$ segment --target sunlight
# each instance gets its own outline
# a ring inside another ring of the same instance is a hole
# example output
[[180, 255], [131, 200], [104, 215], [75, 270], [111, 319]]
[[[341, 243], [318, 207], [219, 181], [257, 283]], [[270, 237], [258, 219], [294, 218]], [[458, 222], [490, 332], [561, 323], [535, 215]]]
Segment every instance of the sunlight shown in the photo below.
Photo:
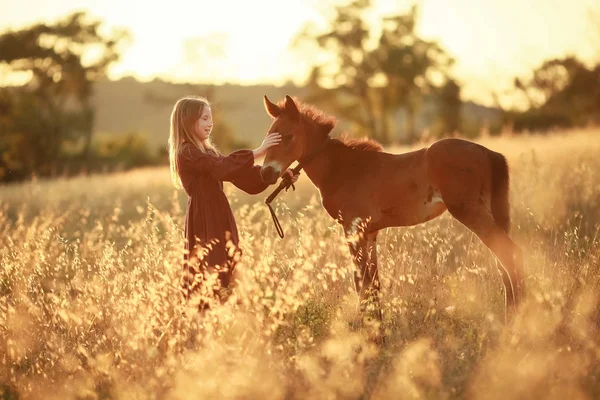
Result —
[[[114, 79], [129, 75], [145, 81], [158, 77], [177, 82], [184, 81], [243, 84], [281, 84], [288, 80], [301, 84], [307, 76], [310, 67], [319, 56], [302, 48], [292, 51], [289, 47], [293, 38], [309, 20], [321, 24], [336, 4], [344, 4], [342, 0], [323, 1], [307, 0], [283, 4], [275, 0], [256, 0], [248, 3], [232, 0], [187, 2], [178, 0], [160, 3], [108, 0], [101, 2], [90, 0], [57, 0], [50, 5], [38, 0], [24, 0], [7, 7], [0, 17], [0, 29], [17, 28], [40, 21], [52, 21], [75, 10], [83, 10], [106, 21], [107, 26], [123, 27], [131, 31], [132, 43], [123, 53], [121, 61], [110, 68], [109, 77]], [[450, 7], [442, 0], [424, 0], [419, 2], [421, 9], [418, 29], [425, 38], [436, 40], [456, 58], [454, 73], [462, 81], [464, 97], [491, 104], [491, 91], [502, 92], [511, 86], [515, 75], [524, 74], [543, 59], [577, 52], [585, 59], [592, 59], [595, 48], [590, 41], [581, 38], [591, 38], [589, 15], [595, 4], [594, 0], [581, 0], [568, 2], [535, 0], [521, 6], [514, 0], [499, 2], [477, 2], [473, 0], [455, 0]], [[373, 0], [378, 13], [390, 13], [407, 9], [413, 1]], [[24, 81], [23, 75], [17, 78], [2, 76], [0, 83]], [[201, 53], [202, 57], [190, 57], [189, 53]], [[214, 37], [227, 38], [215, 44]]]
[[[129, 74], [145, 80], [158, 76], [175, 81], [206, 81], [216, 83], [232, 83], [253, 84], [263, 82], [282, 82], [290, 77], [296, 77], [305, 73], [305, 66], [297, 64], [287, 50], [288, 45], [297, 28], [313, 12], [304, 3], [291, 3], [285, 6], [291, 19], [273, 18], [265, 11], [280, 4], [265, 0], [245, 3], [230, 0], [210, 3], [200, 2], [185, 4], [175, 1], [171, 8], [186, 7], [186, 12], [165, 21], [166, 16], [176, 14], [172, 11], [156, 6], [144, 7], [145, 18], [130, 19], [129, 26], [136, 42], [125, 55], [120, 65], [114, 67], [110, 74], [115, 77]], [[157, 21], [163, 20], [164, 29], [157, 29]], [[134, 4], [126, 7], [135, 8]], [[254, 14], [253, 18], [247, 17]]]

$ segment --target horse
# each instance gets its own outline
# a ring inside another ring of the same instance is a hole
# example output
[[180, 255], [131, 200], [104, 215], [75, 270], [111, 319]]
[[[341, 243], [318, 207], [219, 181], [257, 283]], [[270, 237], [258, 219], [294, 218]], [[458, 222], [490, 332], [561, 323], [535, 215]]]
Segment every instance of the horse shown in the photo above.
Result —
[[505, 319], [514, 313], [524, 295], [522, 250], [510, 237], [509, 170], [506, 158], [501, 154], [473, 142], [456, 138], [440, 139], [427, 147], [401, 154], [386, 153], [379, 143], [371, 139], [337, 139], [329, 136], [336, 124], [336, 118], [326, 114], [312, 105], [287, 96], [276, 104], [264, 96], [265, 110], [273, 120], [268, 132], [279, 132], [282, 136], [282, 142], [267, 151], [260, 173], [264, 181], [271, 184], [275, 183], [295, 160], [301, 163], [306, 175], [319, 191], [322, 205], [328, 214], [342, 226], [355, 265], [354, 282], [364, 312], [366, 304], [374, 304], [378, 317], [381, 321], [380, 292], [376, 247], [378, 232], [387, 227], [413, 226], [432, 220], [446, 211], [476, 235], [499, 260], [499, 268], [505, 289], [504, 293]]

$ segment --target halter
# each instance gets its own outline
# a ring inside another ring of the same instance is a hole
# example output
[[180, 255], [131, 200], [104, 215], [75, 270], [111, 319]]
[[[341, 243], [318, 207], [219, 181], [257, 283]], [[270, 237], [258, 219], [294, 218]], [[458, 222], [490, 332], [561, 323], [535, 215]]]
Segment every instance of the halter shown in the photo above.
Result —
[[[284, 233], [281, 225], [271, 205], [271, 203], [282, 190], [288, 190], [290, 185], [295, 192], [295, 186], [291, 181], [291, 177], [287, 174], [286, 174], [279, 185], [267, 198], [265, 202], [269, 208], [272, 217], [278, 234], [282, 238], [284, 238]], [[292, 169], [292, 173], [294, 176], [299, 174], [302, 169], [317, 155], [322, 151], [330, 139], [328, 136], [320, 146], [307, 156], [299, 160], [297, 166]]]

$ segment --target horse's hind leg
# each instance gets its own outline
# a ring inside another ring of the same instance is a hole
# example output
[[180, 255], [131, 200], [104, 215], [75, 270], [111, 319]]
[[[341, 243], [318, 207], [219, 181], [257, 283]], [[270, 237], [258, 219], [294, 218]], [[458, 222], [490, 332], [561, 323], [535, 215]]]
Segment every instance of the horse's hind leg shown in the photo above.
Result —
[[511, 239], [501, 228], [487, 234], [482, 235], [478, 235], [484, 243], [498, 258], [502, 266], [500, 270], [506, 290], [506, 297], [505, 302], [508, 311], [514, 314], [524, 295], [523, 269], [522, 252], [519, 246], [511, 240]]
[[505, 231], [495, 222], [493, 217], [489, 211], [480, 207], [469, 208], [464, 206], [468, 203], [461, 203], [461, 207], [448, 206], [449, 212], [458, 220], [476, 234], [489, 249], [494, 253], [501, 263], [501, 267], [500, 271], [505, 288], [505, 305], [509, 314], [513, 315], [521, 301], [524, 294], [523, 269], [522, 252], [518, 245], [514, 243]]

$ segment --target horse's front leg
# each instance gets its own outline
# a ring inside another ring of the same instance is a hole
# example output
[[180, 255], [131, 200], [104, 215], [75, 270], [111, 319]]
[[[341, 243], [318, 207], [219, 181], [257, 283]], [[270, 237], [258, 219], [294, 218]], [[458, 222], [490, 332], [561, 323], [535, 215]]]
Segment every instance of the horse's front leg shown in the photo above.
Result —
[[357, 219], [345, 228], [346, 237], [353, 260], [356, 266], [354, 275], [355, 287], [360, 299], [360, 307], [362, 312], [374, 312], [377, 319], [382, 321], [382, 315], [380, 305], [380, 284], [377, 261], [376, 246], [377, 232], [368, 232], [368, 223], [364, 220]]
[[366, 291], [367, 298], [370, 299], [375, 308], [378, 320], [382, 322], [382, 315], [380, 303], [381, 287], [378, 270], [377, 249], [377, 231], [373, 232], [366, 233], [367, 239], [367, 252], [368, 256], [366, 268], [367, 272], [366, 274], [369, 284]]

